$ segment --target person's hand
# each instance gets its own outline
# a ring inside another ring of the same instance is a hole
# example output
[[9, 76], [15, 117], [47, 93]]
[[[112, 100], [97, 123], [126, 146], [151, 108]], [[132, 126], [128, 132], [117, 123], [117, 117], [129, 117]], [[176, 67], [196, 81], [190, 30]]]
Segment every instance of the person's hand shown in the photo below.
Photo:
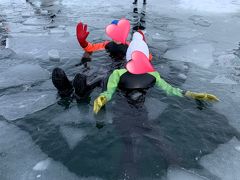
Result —
[[81, 22], [79, 23], [78, 24], [76, 29], [76, 33], [78, 41], [82, 48], [86, 48], [88, 44], [88, 42], [86, 40], [89, 34], [89, 32], [87, 31], [87, 27], [86, 23], [85, 25]]
[[75, 64], [75, 66], [79, 66], [84, 65], [84, 66], [93, 59], [91, 59], [91, 54], [93, 53], [88, 52], [84, 52], [84, 53], [80, 61], [82, 62]]
[[105, 96], [100, 95], [99, 97], [94, 100], [94, 109], [93, 110], [96, 115], [100, 110], [107, 102], [107, 100]]
[[199, 100], [214, 102], [219, 101], [219, 100], [215, 95], [206, 93], [197, 93], [189, 91], [188, 90], [185, 94], [186, 97], [188, 97]]

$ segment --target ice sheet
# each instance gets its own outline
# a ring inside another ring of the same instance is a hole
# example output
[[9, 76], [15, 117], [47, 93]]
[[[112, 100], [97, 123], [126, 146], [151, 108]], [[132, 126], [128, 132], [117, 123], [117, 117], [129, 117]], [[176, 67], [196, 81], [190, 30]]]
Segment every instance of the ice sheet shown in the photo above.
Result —
[[26, 91], [28, 92], [22, 92], [14, 94], [0, 96], [0, 115], [4, 116], [7, 120], [15, 120], [19, 118], [21, 118], [28, 114], [32, 114], [33, 113], [41, 110], [55, 103], [56, 101], [56, 92], [45, 91], [41, 92], [30, 92]]
[[184, 169], [182, 169], [170, 168], [167, 173], [167, 180], [208, 180], [207, 178], [203, 177], [200, 176], [195, 174], [192, 172], [188, 171]]
[[28, 84], [40, 81], [45, 80], [49, 78], [49, 72], [38, 65], [26, 64], [21, 64], [12, 67], [0, 73], [0, 89], [27, 84]]
[[194, 63], [195, 64], [199, 66], [204, 68], [208, 68], [213, 62], [214, 61], [213, 56], [214, 49], [212, 45], [210, 44], [202, 43], [204, 44], [191, 44], [177, 48], [167, 51], [165, 55], [164, 54], [164, 58], [181, 61]]
[[215, 150], [213, 154], [207, 155], [202, 158], [200, 162], [202, 166], [203, 166], [207, 169], [213, 174], [217, 176], [223, 180], [235, 180], [239, 179], [240, 175], [239, 171], [240, 167], [240, 160], [239, 162], [240, 156], [240, 150], [239, 152], [240, 142], [235, 138], [232, 139], [232, 140], [225, 144], [221, 145]]
[[0, 168], [0, 180], [31, 180], [38, 179], [51, 180], [55, 179], [62, 180], [76, 180], [80, 179], [72, 173], [68, 171], [66, 167], [65, 167], [60, 163], [53, 160], [49, 158], [44, 154], [41, 151], [38, 146], [33, 143], [31, 137], [25, 132], [21, 130], [17, 127], [6, 122], [0, 121], [0, 161], [1, 159]]

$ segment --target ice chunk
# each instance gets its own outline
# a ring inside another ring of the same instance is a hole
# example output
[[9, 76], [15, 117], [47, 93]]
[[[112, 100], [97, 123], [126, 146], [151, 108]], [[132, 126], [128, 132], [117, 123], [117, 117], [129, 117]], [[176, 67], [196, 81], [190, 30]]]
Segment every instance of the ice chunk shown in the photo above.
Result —
[[185, 74], [181, 73], [177, 75], [179, 76], [178, 77], [182, 79], [182, 80], [186, 80], [187, 78], [187, 76]]
[[148, 112], [148, 116], [149, 120], [153, 120], [157, 119], [160, 115], [165, 109], [167, 106], [167, 104], [162, 102], [161, 101], [154, 98], [146, 98], [145, 104]]
[[47, 159], [39, 162], [33, 167], [33, 170], [38, 171], [43, 171], [47, 169], [50, 164], [51, 161], [48, 157]]
[[60, 128], [60, 132], [61, 132], [63, 136], [66, 140], [70, 148], [71, 149], [72, 149], [82, 140], [86, 137], [87, 133], [85, 130], [77, 128], [73, 128], [65, 126], [61, 126]]
[[74, 123], [93, 122], [95, 121], [92, 114], [92, 109], [90, 108], [85, 104], [80, 106], [82, 107], [74, 106], [68, 109], [61, 113], [52, 120], [52, 122], [56, 123], [58, 125], [64, 125], [70, 123]]
[[59, 63], [60, 59], [60, 56], [58, 50], [54, 49], [53, 49], [48, 52], [49, 60], [54, 61], [58, 61]]
[[[29, 36], [17, 37], [13, 37], [9, 38], [9, 48], [13, 49], [16, 53], [22, 55], [22, 54], [26, 54], [36, 57], [34, 58], [49, 59], [48, 52], [52, 49], [61, 50], [61, 58], [75, 58], [73, 57], [79, 58], [79, 52], [81, 52], [81, 50], [77, 41], [75, 37], [76, 36], [64, 37], [62, 36], [60, 37], [56, 35], [48, 35], [50, 36], [38, 35], [39, 36], [27, 35]], [[31, 41], [28, 40], [31, 39]]]
[[67, 170], [67, 168], [60, 163], [53, 160], [47, 157], [39, 148], [39, 147], [34, 144], [31, 137], [25, 132], [21, 130], [17, 127], [11, 124], [1, 121], [0, 122], [0, 152], [4, 155], [0, 156], [1, 161], [0, 166], [0, 180], [32, 180], [38, 178], [46, 180], [51, 180], [55, 179], [62, 180], [76, 180], [80, 179], [75, 175]]
[[187, 171], [183, 169], [176, 169], [170, 168], [167, 173], [167, 180], [207, 180], [207, 178], [203, 177], [202, 177], [191, 172]]
[[240, 170], [240, 160], [239, 162], [240, 157], [240, 153], [236, 148], [240, 146], [240, 142], [235, 138], [232, 139], [232, 140], [225, 144], [221, 145], [215, 150], [213, 154], [207, 155], [203, 157], [200, 161], [201, 165], [205, 167], [207, 169], [213, 174], [217, 176], [223, 180], [235, 180], [239, 179], [240, 175], [239, 168]]
[[234, 81], [230, 79], [229, 79], [224, 75], [220, 75], [216, 76], [212, 81], [211, 79], [211, 83], [222, 84], [236, 84], [238, 83]]
[[210, 44], [206, 44], [202, 43], [204, 44], [190, 44], [179, 48], [173, 49], [170, 50], [165, 53], [164, 58], [168, 58], [168, 59], [181, 61], [194, 63], [195, 64], [204, 68], [208, 68], [213, 62], [214, 61], [213, 56], [214, 49], [212, 45]]
[[25, 115], [33, 113], [43, 109], [55, 103], [56, 101], [56, 93], [54, 92], [50, 92], [44, 91], [46, 92], [21, 92], [16, 94], [6, 95], [0, 97], [0, 115], [2, 115], [8, 120], [16, 120], [16, 119], [24, 117]]
[[39, 81], [44, 80], [49, 78], [49, 72], [38, 65], [26, 64], [20, 64], [10, 68], [0, 73], [0, 89], [2, 89], [10, 87], [17, 86], [25, 84], [33, 83]]

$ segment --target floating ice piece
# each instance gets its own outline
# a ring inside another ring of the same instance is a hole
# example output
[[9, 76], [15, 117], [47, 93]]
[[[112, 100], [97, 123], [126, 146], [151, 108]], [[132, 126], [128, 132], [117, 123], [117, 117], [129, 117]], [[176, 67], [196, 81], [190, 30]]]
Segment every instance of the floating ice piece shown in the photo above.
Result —
[[85, 138], [87, 134], [85, 130], [77, 128], [73, 128], [65, 126], [61, 126], [60, 128], [60, 132], [61, 132], [63, 136], [66, 140], [71, 150], [72, 149], [79, 143], [79, 142]]
[[200, 176], [186, 170], [182, 169], [176, 169], [170, 168], [167, 173], [167, 180], [208, 180], [207, 178], [203, 177]]
[[59, 62], [60, 60], [60, 56], [58, 50], [54, 49], [53, 49], [49, 51], [48, 52], [49, 60], [54, 61], [55, 61]]
[[146, 98], [145, 104], [148, 112], [148, 116], [149, 120], [154, 120], [160, 116], [160, 114], [164, 111], [167, 106], [167, 104], [162, 102], [161, 101], [154, 98]]
[[39, 81], [44, 80], [49, 78], [49, 72], [38, 65], [26, 64], [21, 64], [10, 68], [0, 73], [0, 89], [27, 84], [32, 83]]
[[[0, 166], [0, 174], [1, 180], [32, 180], [37, 178], [47, 180], [70, 180], [89, 179], [87, 178], [81, 178], [68, 171], [68, 169], [60, 163], [53, 160], [47, 157], [39, 148], [39, 147], [34, 144], [31, 137], [26, 132], [21, 130], [17, 127], [11, 124], [7, 123], [3, 121], [0, 121], [0, 152], [4, 152], [5, 156], [0, 157], [1, 161]], [[35, 167], [36, 171], [32, 168]], [[94, 179], [99, 179], [95, 177]], [[44, 161], [40, 161], [44, 159]]]
[[44, 160], [37, 163], [33, 168], [33, 170], [38, 171], [43, 171], [47, 169], [51, 162], [52, 161], [48, 158]]
[[235, 147], [239, 147], [240, 146], [240, 142], [235, 138], [231, 139], [228, 143], [221, 145], [215, 150], [213, 154], [210, 154], [205, 156], [200, 160], [200, 164], [213, 174], [224, 180], [235, 180], [239, 179], [240, 175], [239, 168], [240, 170], [240, 160], [239, 162], [240, 156], [240, 152], [235, 149]]
[[184, 74], [180, 73], [179, 75], [178, 73], [178, 77], [184, 80], [188, 79], [186, 78], [188, 77]]
[[179, 48], [169, 50], [164, 54], [164, 58], [168, 58], [168, 59], [181, 61], [194, 63], [195, 64], [204, 68], [208, 68], [213, 62], [214, 61], [213, 56], [214, 49], [212, 45], [210, 44], [188, 44], [190, 45], [183, 46]]
[[211, 79], [211, 83], [222, 84], [228, 84], [231, 85], [236, 84], [238, 83], [234, 81], [230, 79], [229, 79], [224, 75], [220, 75], [216, 76], [212, 81]]
[[92, 115], [92, 109], [90, 108], [86, 105], [87, 106], [82, 106], [79, 108], [78, 106], [74, 106], [64, 111], [57, 116], [51, 121], [55, 123], [58, 125], [64, 125], [70, 123], [76, 123], [91, 122], [95, 121]]
[[0, 115], [2, 115], [8, 120], [15, 120], [19, 118], [23, 118], [25, 115], [33, 113], [41, 110], [55, 103], [56, 101], [56, 93], [54, 92], [22, 92], [17, 94], [5, 95], [0, 97]]

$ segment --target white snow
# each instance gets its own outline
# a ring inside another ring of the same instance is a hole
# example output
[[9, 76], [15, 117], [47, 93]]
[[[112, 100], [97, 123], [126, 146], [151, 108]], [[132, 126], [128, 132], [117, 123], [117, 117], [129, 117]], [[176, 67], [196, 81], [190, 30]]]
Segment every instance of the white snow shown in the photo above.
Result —
[[0, 115], [4, 116], [7, 120], [15, 120], [19, 118], [22, 118], [28, 114], [32, 114], [33, 113], [41, 110], [55, 103], [56, 101], [56, 92], [50, 92], [48, 91], [44, 92], [22, 92], [14, 94], [0, 96]]
[[68, 144], [70, 148], [71, 149], [72, 149], [82, 140], [87, 136], [87, 132], [85, 130], [78, 128], [74, 128], [65, 126], [61, 126], [60, 129], [60, 131]]
[[164, 58], [181, 61], [194, 63], [195, 64], [199, 66], [204, 68], [208, 68], [213, 62], [214, 61], [213, 56], [214, 49], [212, 45], [210, 44], [188, 44], [190, 45], [183, 46], [178, 48], [172, 49], [168, 51], [164, 54]]
[[240, 171], [239, 173], [240, 165], [240, 153], [236, 148], [240, 147], [240, 142], [235, 138], [232, 139], [232, 140], [225, 144], [221, 145], [215, 150], [213, 154], [207, 155], [202, 158], [201, 158], [200, 162], [202, 166], [203, 166], [207, 169], [213, 174], [217, 176], [223, 180], [238, 180], [240, 176]]
[[229, 13], [236, 12], [240, 10], [240, 6], [236, 5], [239, 4], [240, 4], [240, 1], [238, 0], [200, 0], [179, 0], [179, 7], [190, 10], [201, 11], [203, 11], [209, 13]]
[[0, 89], [16, 86], [32, 83], [39, 81], [44, 80], [49, 78], [49, 72], [38, 65], [26, 64], [21, 64], [12, 67], [0, 73]]

